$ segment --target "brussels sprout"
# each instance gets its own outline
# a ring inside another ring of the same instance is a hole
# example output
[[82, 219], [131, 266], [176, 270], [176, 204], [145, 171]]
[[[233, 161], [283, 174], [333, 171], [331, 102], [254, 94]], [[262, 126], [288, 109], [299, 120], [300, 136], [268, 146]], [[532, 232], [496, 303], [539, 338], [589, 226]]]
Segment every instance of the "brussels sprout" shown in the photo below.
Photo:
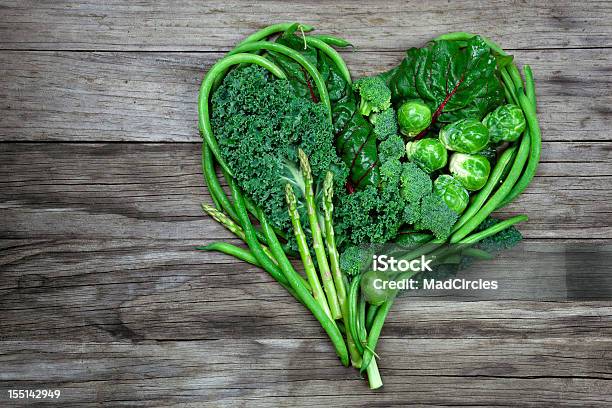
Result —
[[434, 190], [445, 202], [448, 206], [450, 208], [458, 214], [461, 214], [467, 206], [469, 201], [469, 193], [458, 180], [449, 175], [444, 174], [439, 176], [434, 182]]
[[526, 123], [524, 115], [521, 109], [517, 106], [513, 104], [506, 104], [508, 105], [503, 105], [491, 112], [483, 119], [483, 124], [489, 129], [490, 137], [493, 142], [498, 143], [503, 141], [510, 142], [516, 141], [526, 128]]
[[463, 153], [475, 153], [485, 148], [489, 141], [489, 131], [486, 126], [476, 119], [462, 119], [444, 126], [440, 131], [439, 136], [440, 141], [444, 144], [447, 149]]
[[449, 168], [452, 175], [467, 189], [473, 191], [481, 189], [485, 184], [489, 176], [490, 170], [490, 163], [486, 158], [480, 155], [474, 155], [459, 153], [455, 153], [451, 156]]
[[401, 133], [410, 137], [414, 137], [424, 130], [431, 124], [432, 118], [431, 110], [427, 105], [420, 101], [415, 100], [403, 103], [398, 110], [397, 117]]
[[408, 159], [415, 163], [425, 171], [430, 173], [445, 166], [447, 162], [447, 150], [438, 139], [431, 138], [428, 138], [406, 143], [406, 150]]

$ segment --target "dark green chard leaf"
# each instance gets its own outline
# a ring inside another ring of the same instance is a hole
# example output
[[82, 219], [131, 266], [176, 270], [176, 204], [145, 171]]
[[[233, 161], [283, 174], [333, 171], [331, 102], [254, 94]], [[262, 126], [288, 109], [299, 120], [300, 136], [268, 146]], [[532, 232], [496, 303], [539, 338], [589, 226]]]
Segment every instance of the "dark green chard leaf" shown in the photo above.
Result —
[[373, 131], [373, 126], [362, 116], [356, 112], [348, 121], [347, 125], [336, 138], [336, 147], [339, 154], [345, 163], [349, 168], [349, 184], [347, 187], [350, 193], [355, 189], [360, 189], [368, 185], [378, 185], [379, 181], [378, 158], [376, 141], [377, 139]]
[[448, 123], [464, 118], [475, 118], [479, 120], [488, 112], [501, 103], [503, 99], [503, 91], [499, 80], [496, 75], [497, 61], [486, 44], [480, 37], [476, 36], [466, 42], [448, 41], [438, 41], [423, 48], [413, 48], [408, 50], [406, 56], [399, 66], [382, 75], [392, 91], [392, 101], [396, 106], [406, 99], [422, 99], [434, 113], [432, 123], [439, 122]]

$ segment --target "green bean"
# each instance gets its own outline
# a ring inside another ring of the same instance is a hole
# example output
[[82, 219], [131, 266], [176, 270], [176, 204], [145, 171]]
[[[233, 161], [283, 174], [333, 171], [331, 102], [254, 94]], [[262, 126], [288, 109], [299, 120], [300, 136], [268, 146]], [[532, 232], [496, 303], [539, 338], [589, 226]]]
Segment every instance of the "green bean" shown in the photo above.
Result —
[[313, 35], [310, 37], [316, 38], [328, 44], [329, 45], [341, 48], [350, 47], [354, 47], [351, 43], [346, 40], [342, 38], [330, 35], [321, 34], [319, 35]]
[[307, 243], [305, 234], [302, 227], [296, 205], [296, 198], [293, 190], [289, 182], [286, 186], [286, 199], [288, 206], [289, 213], [301, 258], [306, 274], [312, 290], [313, 296], [330, 319], [334, 319], [332, 315], [327, 302], [312, 259]]
[[477, 213], [490, 195], [496, 186], [497, 187], [506, 167], [508, 166], [516, 148], [514, 146], [505, 150], [496, 164], [484, 187], [474, 196], [469, 205], [457, 222], [455, 224], [452, 231], [455, 232], [468, 221], [470, 220], [473, 215]]
[[480, 210], [458, 229], [450, 238], [450, 243], [457, 243], [481, 224], [487, 216], [497, 209], [499, 203], [506, 198], [519, 177], [527, 159], [529, 153], [530, 143], [530, 138], [525, 134], [521, 140], [515, 160], [506, 178], [498, 189], [480, 209]]
[[202, 143], [202, 149], [201, 162], [204, 181], [208, 191], [210, 192], [211, 198], [217, 210], [222, 210], [223, 208], [217, 196], [213, 191], [214, 188], [213, 183], [210, 179], [214, 173], [214, 166], [210, 157], [210, 152], [206, 143]]
[[371, 327], [377, 311], [379, 307], [375, 305], [370, 305], [367, 312], [366, 319], [366, 328], [369, 332], [371, 329]]
[[312, 77], [318, 92], [320, 100], [323, 103], [327, 110], [330, 121], [332, 117], [330, 100], [325, 81], [316, 67], [297, 51], [281, 44], [264, 41], [260, 41], [256, 42], [251, 42], [237, 47], [228, 53], [228, 55], [232, 55], [239, 53], [249, 52], [263, 49], [284, 55], [294, 60], [304, 68], [308, 74]]
[[270, 244], [270, 250], [277, 261], [287, 279], [291, 285], [297, 292], [297, 285], [304, 287], [309, 293], [313, 293], [310, 285], [300, 274], [296, 272], [292, 265], [289, 261], [273, 229], [261, 209], [258, 209], [258, 218], [260, 221], [263, 233]]
[[469, 247], [462, 250], [461, 255], [464, 256], [478, 259], [483, 260], [491, 260], [495, 258], [496, 257], [492, 254], [488, 252], [478, 248]]
[[286, 277], [279, 268], [268, 256], [264, 251], [261, 244], [257, 239], [254, 228], [249, 218], [249, 216], [244, 204], [244, 200], [242, 194], [234, 182], [230, 187], [234, 201], [237, 214], [240, 222], [244, 230], [245, 236], [245, 240], [251, 251], [263, 269], [267, 271], [273, 278], [286, 288], [290, 288]]
[[202, 167], [203, 171], [211, 197], [219, 203], [222, 210], [226, 212], [235, 222], [238, 219], [232, 203], [230, 202], [222, 188], [216, 175], [211, 153], [210, 149], [207, 143], [202, 143]]
[[517, 67], [513, 64], [510, 65], [506, 67], [506, 68], [511, 78], [515, 88], [517, 91], [523, 89], [524, 87], [523, 81], [521, 77]]
[[533, 106], [534, 110], [536, 110], [536, 105], [537, 103], [536, 99], [535, 84], [532, 71], [529, 65], [525, 65], [523, 68], [525, 79], [525, 87], [526, 95]]
[[364, 353], [363, 344], [359, 340], [360, 337], [358, 327], [358, 314], [357, 310], [359, 287], [361, 279], [361, 274], [352, 279], [349, 289], [347, 301], [348, 305], [348, 314], [349, 318], [346, 324], [353, 339], [354, 339], [357, 350], [360, 355]]
[[357, 320], [358, 332], [359, 338], [358, 339], [361, 344], [365, 344], [367, 336], [366, 323], [365, 319], [366, 311], [366, 303], [364, 295], [359, 296], [358, 303], [357, 316]]
[[480, 241], [499, 232], [504, 230], [517, 223], [527, 221], [528, 217], [525, 215], [518, 215], [497, 223], [490, 227], [482, 231], [473, 234], [465, 238], [460, 242], [463, 244], [472, 244]]
[[212, 131], [209, 114], [209, 98], [212, 87], [218, 75], [226, 71], [230, 66], [243, 63], [251, 63], [259, 65], [269, 70], [274, 75], [282, 79], [286, 78], [285, 73], [276, 65], [261, 56], [249, 54], [236, 54], [223, 58], [213, 65], [204, 78], [201, 84], [198, 101], [198, 124], [200, 133], [210, 148], [217, 161], [226, 172], [231, 176], [232, 172], [223, 159], [217, 142]]
[[308, 158], [302, 149], [298, 149], [299, 162], [304, 182], [304, 196], [306, 204], [306, 208], [312, 236], [312, 245], [317, 261], [322, 282], [326, 295], [331, 314], [334, 319], [340, 319], [342, 316], [334, 281], [331, 273], [324, 246], [317, 208], [315, 201], [313, 187], [313, 178], [311, 169]]
[[510, 93], [511, 100], [507, 102], [509, 103], [513, 103], [517, 105], [519, 105], [518, 98], [516, 94], [512, 79], [510, 75], [507, 71], [506, 68], [502, 68], [499, 72], [502, 77], [503, 81], [504, 90]]
[[234, 257], [258, 267], [260, 266], [259, 262], [249, 250], [242, 248], [236, 246], [228, 243], [222, 242], [214, 242], [208, 245], [195, 247], [196, 249], [204, 251], [216, 251], [221, 252]]
[[498, 204], [497, 209], [500, 209], [512, 201], [517, 197], [525, 190], [532, 180], [536, 173], [540, 158], [541, 152], [541, 135], [534, 106], [532, 106], [527, 97], [521, 92], [519, 99], [527, 121], [531, 143], [529, 156], [529, 160], [520, 178], [512, 188], [505, 198]]
[[280, 243], [262, 211], [260, 209], [260, 218], [263, 231], [270, 243], [270, 247], [277, 258], [279, 264], [289, 283], [302, 302], [311, 312], [320, 323], [332, 342], [343, 365], [348, 366], [349, 362], [348, 352], [342, 336], [336, 324], [323, 309], [311, 293], [306, 282], [295, 270], [287, 257], [282, 250]]
[[341, 76], [350, 84], [352, 83], [350, 72], [343, 59], [339, 53], [332, 47], [320, 39], [309, 36], [305, 36], [305, 40], [308, 45], [322, 52], [328, 56], [336, 66], [340, 72]]
[[372, 327], [368, 335], [366, 345], [364, 349], [362, 360], [361, 372], [365, 371], [373, 359], [373, 351], [375, 350], [380, 333], [385, 320], [390, 310], [393, 303], [393, 298], [386, 301], [380, 306], [372, 323]]
[[314, 27], [309, 25], [299, 23], [291, 22], [284, 23], [280, 23], [268, 26], [252, 34], [239, 43], [238, 42], [237, 47], [245, 44], [262, 40], [274, 34], [285, 31], [292, 27], [297, 23], [299, 28], [300, 26], [302, 31], [307, 32], [314, 30]]

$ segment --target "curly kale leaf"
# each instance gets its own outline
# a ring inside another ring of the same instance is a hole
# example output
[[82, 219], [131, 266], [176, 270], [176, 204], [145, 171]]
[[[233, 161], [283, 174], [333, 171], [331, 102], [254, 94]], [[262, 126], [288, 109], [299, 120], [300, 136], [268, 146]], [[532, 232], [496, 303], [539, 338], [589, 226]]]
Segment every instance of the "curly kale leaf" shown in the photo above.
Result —
[[324, 106], [297, 95], [288, 81], [274, 78], [264, 69], [253, 65], [236, 68], [227, 75], [212, 97], [212, 126], [223, 156], [234, 174], [237, 183], [263, 210], [273, 225], [285, 231], [290, 231], [290, 221], [285, 203], [284, 186], [288, 182], [294, 185], [298, 199], [302, 201], [303, 180], [299, 171], [297, 151], [301, 147], [308, 156], [314, 174], [317, 178], [316, 182], [319, 186], [328, 169], [335, 171], [336, 190], [343, 188], [347, 172], [335, 150], [332, 131]]

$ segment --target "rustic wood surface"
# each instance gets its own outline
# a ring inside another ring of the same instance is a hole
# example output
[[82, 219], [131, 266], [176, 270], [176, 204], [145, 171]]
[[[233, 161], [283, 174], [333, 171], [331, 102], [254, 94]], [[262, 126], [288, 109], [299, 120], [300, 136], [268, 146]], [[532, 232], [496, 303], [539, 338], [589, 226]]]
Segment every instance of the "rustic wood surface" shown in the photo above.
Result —
[[[27, 402], [8, 401], [8, 389], [62, 389], [62, 400], [45, 406], [173, 406], [180, 407], [379, 406], [612, 406], [612, 301], [541, 301], [510, 291], [498, 300], [466, 299], [462, 301], [405, 298], [397, 302], [382, 333], [379, 364], [385, 388], [372, 393], [355, 371], [341, 367], [317, 322], [263, 272], [221, 254], [195, 252], [194, 246], [220, 239], [233, 240], [227, 232], [200, 213], [199, 202], [210, 200], [201, 178], [195, 101], [202, 74], [243, 36], [272, 22], [298, 20], [352, 40], [357, 49], [343, 53], [355, 77], [388, 69], [401, 59], [402, 51], [447, 31], [468, 30], [492, 37], [534, 69], [544, 141], [542, 163], [531, 187], [500, 216], [526, 212], [531, 220], [520, 227], [527, 239], [522, 245], [535, 251], [555, 245], [612, 244], [612, 137], [612, 2], [531, 1], [385, 2], [231, 2], [0, 1], [0, 402], [0, 406], [24, 406]], [[562, 270], [545, 275], [542, 270], [554, 271], [547, 256], [522, 258], [511, 253], [485, 269], [493, 276], [530, 284], [548, 294], [566, 291]]]

